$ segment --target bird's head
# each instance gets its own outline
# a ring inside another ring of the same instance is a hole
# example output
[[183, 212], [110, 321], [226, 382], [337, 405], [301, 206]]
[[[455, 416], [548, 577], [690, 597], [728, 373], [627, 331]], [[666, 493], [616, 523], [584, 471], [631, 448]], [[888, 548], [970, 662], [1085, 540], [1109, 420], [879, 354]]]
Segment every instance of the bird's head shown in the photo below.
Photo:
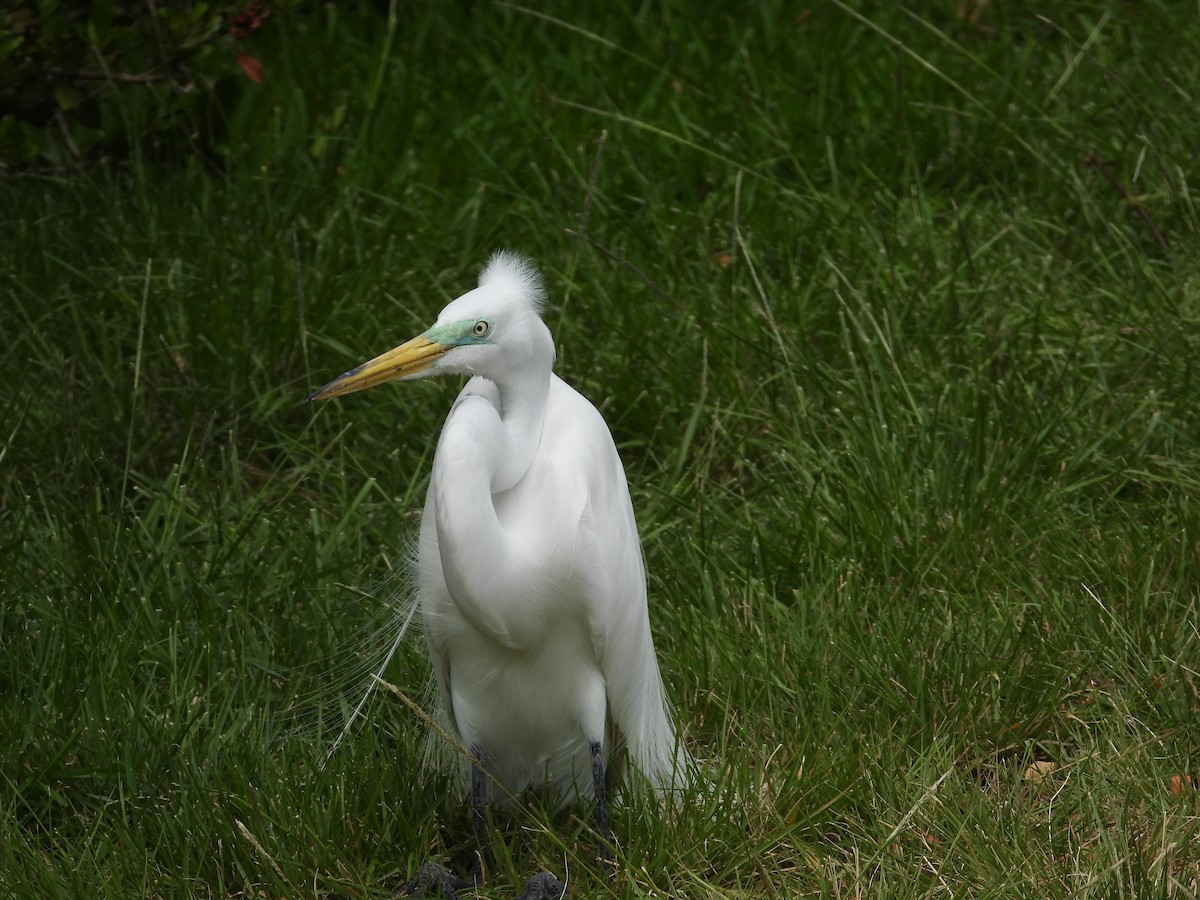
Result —
[[496, 251], [480, 275], [479, 286], [454, 300], [443, 309], [434, 325], [419, 336], [347, 372], [311, 394], [309, 401], [336, 397], [395, 380], [410, 379], [449, 373], [480, 375], [499, 382], [509, 373], [537, 368], [548, 372], [554, 358], [553, 341], [540, 316], [545, 294], [540, 274], [526, 259], [506, 251]]

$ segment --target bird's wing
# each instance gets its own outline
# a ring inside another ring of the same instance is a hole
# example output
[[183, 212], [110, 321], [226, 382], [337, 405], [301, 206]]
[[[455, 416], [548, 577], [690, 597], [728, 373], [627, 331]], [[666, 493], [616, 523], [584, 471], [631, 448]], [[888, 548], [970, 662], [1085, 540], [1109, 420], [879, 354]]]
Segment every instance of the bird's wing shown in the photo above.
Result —
[[426, 499], [419, 536], [419, 550], [415, 563], [423, 626], [430, 655], [434, 680], [443, 710], [450, 726], [458, 733], [458, 726], [451, 698], [449, 661], [446, 649], [447, 634], [443, 619], [444, 611], [452, 604], [442, 571], [437, 544], [434, 507], [434, 495], [431, 491]]
[[655, 788], [669, 786], [675, 766], [675, 736], [652, 641], [648, 613], [644, 561], [624, 469], [605, 421], [590, 402], [555, 376], [551, 388], [543, 437], [543, 450], [557, 457], [559, 468], [567, 468], [574, 491], [583, 490], [585, 497], [580, 507], [575, 568], [582, 591], [593, 648], [604, 677], [612, 723], [635, 765]]

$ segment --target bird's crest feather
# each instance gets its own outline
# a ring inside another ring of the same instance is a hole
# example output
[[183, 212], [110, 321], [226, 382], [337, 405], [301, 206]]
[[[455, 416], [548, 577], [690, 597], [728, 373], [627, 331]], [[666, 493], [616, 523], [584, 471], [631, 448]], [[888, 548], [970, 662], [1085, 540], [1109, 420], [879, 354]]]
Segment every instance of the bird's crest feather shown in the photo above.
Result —
[[507, 250], [496, 250], [479, 276], [479, 286], [491, 285], [499, 287], [506, 287], [526, 298], [536, 313], [542, 313], [546, 297], [543, 279], [537, 268], [525, 257]]

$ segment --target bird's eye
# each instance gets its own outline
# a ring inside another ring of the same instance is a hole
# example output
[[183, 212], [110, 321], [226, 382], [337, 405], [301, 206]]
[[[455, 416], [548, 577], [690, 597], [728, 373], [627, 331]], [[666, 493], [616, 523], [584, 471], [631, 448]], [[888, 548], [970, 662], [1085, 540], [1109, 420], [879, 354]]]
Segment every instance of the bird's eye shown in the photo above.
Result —
[[473, 325], [473, 334], [479, 338], [485, 337], [491, 331], [491, 323], [486, 320], [480, 319]]

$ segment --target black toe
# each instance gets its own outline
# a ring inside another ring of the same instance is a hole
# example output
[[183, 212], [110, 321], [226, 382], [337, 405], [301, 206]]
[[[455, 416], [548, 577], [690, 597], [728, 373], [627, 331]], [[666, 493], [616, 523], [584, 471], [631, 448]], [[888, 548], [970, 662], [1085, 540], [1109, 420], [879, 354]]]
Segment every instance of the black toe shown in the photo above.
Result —
[[437, 863], [427, 862], [420, 867], [415, 875], [402, 887], [402, 892], [405, 896], [426, 898], [439, 896], [444, 900], [459, 900], [457, 890], [472, 886], [471, 882], [457, 875]]
[[529, 879], [523, 891], [517, 900], [562, 900], [567, 894], [567, 887], [549, 872], [544, 871]]

